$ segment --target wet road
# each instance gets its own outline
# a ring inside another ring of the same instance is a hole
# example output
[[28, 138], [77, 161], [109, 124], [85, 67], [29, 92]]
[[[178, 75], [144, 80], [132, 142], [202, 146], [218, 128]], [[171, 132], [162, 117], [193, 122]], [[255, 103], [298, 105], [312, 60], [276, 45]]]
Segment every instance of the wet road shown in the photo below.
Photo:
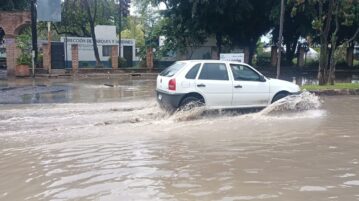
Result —
[[[171, 116], [160, 110], [151, 95], [153, 87], [148, 80], [149, 87], [137, 87], [130, 99], [116, 97], [118, 94], [92, 102], [86, 103], [80, 98], [73, 103], [29, 104], [0, 104], [0, 200], [271, 200], [296, 201], [311, 200], [315, 201], [328, 200], [346, 201], [359, 199], [359, 97], [326, 97], [321, 100], [322, 106], [318, 107], [319, 103], [316, 97], [310, 96], [301, 97], [256, 113], [234, 115], [230, 112], [219, 114], [208, 114], [200, 115], [200, 110]], [[109, 87], [103, 93], [123, 90], [127, 87]], [[88, 90], [88, 97], [97, 97], [92, 94], [104, 89], [95, 88], [92, 93]], [[135, 81], [130, 82], [129, 87], [142, 86]], [[300, 106], [293, 111], [293, 105]]]
[[0, 104], [17, 104], [40, 103], [71, 103], [104, 102], [138, 99], [145, 97], [153, 97], [155, 84], [155, 75], [144, 75], [134, 74], [133, 76], [129, 75], [119, 76], [114, 77], [110, 75], [107, 77], [103, 76], [99, 77], [80, 77], [76, 78], [68, 77], [62, 77], [49, 79], [47, 78], [36, 78], [35, 80], [29, 79], [0, 80]]

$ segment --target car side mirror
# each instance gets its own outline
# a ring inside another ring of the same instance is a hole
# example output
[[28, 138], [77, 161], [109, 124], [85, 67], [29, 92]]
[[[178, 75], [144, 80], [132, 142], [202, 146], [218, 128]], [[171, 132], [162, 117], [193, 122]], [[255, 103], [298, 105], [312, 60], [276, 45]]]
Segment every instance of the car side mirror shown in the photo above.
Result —
[[260, 75], [260, 81], [262, 82], [266, 82], [266, 80], [264, 76], [262, 75]]

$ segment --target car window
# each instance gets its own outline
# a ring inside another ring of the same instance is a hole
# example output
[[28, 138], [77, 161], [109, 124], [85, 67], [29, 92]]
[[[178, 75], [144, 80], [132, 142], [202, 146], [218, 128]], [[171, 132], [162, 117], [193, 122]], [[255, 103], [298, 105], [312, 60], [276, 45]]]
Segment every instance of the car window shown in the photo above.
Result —
[[221, 63], [205, 63], [202, 68], [199, 78], [199, 79], [204, 80], [229, 80], [228, 75], [227, 68], [225, 64]]
[[260, 75], [256, 72], [254, 71], [250, 68], [246, 66], [237, 64], [231, 64], [232, 73], [233, 73], [234, 80], [241, 81], [260, 81]]
[[200, 68], [201, 64], [196, 64], [196, 65], [192, 67], [190, 71], [186, 74], [185, 78], [190, 79], [195, 79], [197, 75]]
[[164, 70], [160, 73], [160, 76], [168, 77], [172, 77], [174, 75], [182, 68], [187, 64], [184, 62], [177, 62], [175, 63]]

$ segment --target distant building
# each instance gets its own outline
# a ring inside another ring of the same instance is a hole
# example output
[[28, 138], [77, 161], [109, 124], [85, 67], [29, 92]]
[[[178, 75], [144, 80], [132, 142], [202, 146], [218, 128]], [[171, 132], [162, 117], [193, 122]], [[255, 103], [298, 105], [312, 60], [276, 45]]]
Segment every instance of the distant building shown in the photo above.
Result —
[[[71, 47], [73, 44], [77, 44], [79, 49], [78, 55], [79, 57], [79, 64], [80, 68], [85, 67], [95, 67], [96, 61], [94, 54], [92, 38], [88, 37], [61, 37], [61, 43], [64, 47], [64, 59], [66, 63], [67, 68], [71, 68], [71, 63], [72, 59], [71, 54]], [[95, 30], [100, 59], [103, 65], [109, 68], [111, 67], [110, 62], [111, 52], [113, 46], [118, 46], [118, 38], [116, 32], [116, 26], [98, 25], [95, 28]], [[125, 66], [129, 67], [135, 65], [133, 64], [139, 60], [136, 56], [136, 43], [134, 39], [121, 39], [121, 56], [126, 62]]]

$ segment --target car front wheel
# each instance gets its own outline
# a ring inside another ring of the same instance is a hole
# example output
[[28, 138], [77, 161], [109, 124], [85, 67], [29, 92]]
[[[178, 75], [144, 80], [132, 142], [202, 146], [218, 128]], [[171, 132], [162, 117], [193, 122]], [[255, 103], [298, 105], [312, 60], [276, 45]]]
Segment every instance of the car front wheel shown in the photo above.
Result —
[[277, 96], [276, 94], [272, 101], [272, 103], [273, 103], [288, 96], [290, 94], [286, 92], [280, 92], [282, 93], [278, 93]]

